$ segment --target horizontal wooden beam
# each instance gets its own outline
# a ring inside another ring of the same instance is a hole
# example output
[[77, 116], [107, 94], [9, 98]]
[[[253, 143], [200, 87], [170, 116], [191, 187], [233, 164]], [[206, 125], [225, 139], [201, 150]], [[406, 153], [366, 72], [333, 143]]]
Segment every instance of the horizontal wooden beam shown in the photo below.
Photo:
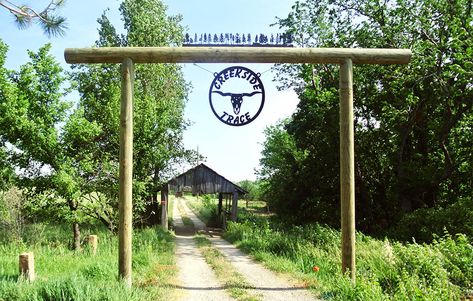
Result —
[[129, 58], [135, 63], [314, 63], [326, 63], [341, 64], [347, 59], [351, 59], [354, 64], [408, 64], [413, 53], [408, 49], [373, 49], [351, 48], [298, 48], [276, 47], [122, 47], [104, 47], [102, 48], [66, 48], [65, 53], [65, 59], [67, 63], [122, 63], [125, 58]]

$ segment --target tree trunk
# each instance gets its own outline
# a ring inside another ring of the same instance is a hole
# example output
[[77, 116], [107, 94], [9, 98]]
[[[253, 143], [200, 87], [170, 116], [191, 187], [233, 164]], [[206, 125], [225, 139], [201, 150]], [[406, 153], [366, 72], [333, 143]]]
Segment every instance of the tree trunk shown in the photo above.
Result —
[[74, 222], [73, 225], [73, 236], [74, 238], [73, 249], [77, 251], [80, 250], [81, 246], [81, 244], [80, 239], [81, 241], [80, 235], [80, 231], [79, 224], [78, 222]]
[[[80, 240], [80, 231], [79, 222], [78, 224], [77, 220], [74, 220], [72, 227], [73, 231], [73, 250], [77, 251], [80, 250], [81, 245]], [[70, 209], [72, 213], [75, 213], [77, 211], [78, 205], [74, 200], [68, 200], [68, 204]]]

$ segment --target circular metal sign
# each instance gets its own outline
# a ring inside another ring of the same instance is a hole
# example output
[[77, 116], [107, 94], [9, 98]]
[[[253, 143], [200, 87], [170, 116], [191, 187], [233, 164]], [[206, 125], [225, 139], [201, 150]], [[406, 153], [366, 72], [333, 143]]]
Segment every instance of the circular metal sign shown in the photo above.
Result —
[[225, 69], [218, 73], [215, 73], [209, 92], [209, 101], [213, 112], [218, 119], [227, 125], [236, 126], [240, 126], [248, 124], [257, 118], [263, 108], [265, 97], [265, 93], [263, 84], [260, 78], [261, 74], [254, 72], [246, 67], [234, 66]]

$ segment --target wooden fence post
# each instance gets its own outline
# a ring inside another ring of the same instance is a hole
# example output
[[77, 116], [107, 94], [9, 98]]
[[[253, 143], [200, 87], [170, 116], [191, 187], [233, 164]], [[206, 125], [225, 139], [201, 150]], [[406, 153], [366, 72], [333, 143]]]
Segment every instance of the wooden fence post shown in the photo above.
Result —
[[34, 260], [34, 253], [32, 252], [26, 252], [19, 255], [19, 271], [20, 277], [23, 277], [30, 282], [34, 281], [36, 277], [35, 275]]
[[351, 59], [346, 59], [340, 66], [340, 139], [340, 186], [341, 208], [342, 249], [342, 273], [349, 271], [351, 279], [354, 283], [356, 278], [355, 255], [355, 195], [354, 172], [354, 129], [353, 106], [353, 68]]
[[121, 102], [120, 125], [119, 184], [119, 276], [125, 283], [129, 287], [131, 287], [132, 281], [132, 191], [133, 147], [133, 92], [134, 70], [134, 65], [132, 60], [128, 58], [123, 61], [121, 69]]
[[168, 231], [168, 186], [166, 183], [161, 190], [161, 211], [162, 209], [161, 216], [161, 224], [164, 230]]
[[87, 241], [88, 244], [91, 251], [92, 255], [95, 255], [97, 250], [97, 247], [98, 239], [97, 235], [89, 235]]

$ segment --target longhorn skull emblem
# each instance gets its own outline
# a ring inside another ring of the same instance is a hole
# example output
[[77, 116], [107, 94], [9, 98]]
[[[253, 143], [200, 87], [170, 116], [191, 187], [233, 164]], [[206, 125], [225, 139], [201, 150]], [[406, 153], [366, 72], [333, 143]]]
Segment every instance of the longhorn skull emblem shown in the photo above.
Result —
[[224, 93], [220, 91], [212, 91], [212, 93], [216, 93], [221, 95], [222, 96], [229, 96], [231, 97], [231, 101], [233, 108], [233, 110], [235, 114], [239, 114], [241, 106], [243, 101], [243, 97], [250, 97], [256, 94], [263, 93], [260, 91], [255, 91], [251, 93]]

